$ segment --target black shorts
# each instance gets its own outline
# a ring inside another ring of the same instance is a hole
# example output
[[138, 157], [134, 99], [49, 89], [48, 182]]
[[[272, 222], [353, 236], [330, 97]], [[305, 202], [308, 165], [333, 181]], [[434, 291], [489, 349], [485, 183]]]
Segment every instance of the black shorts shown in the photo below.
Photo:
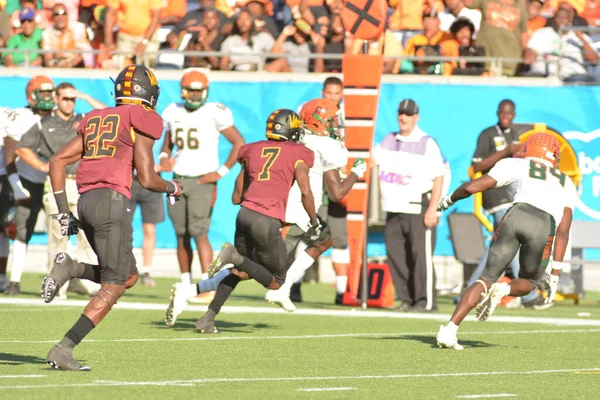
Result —
[[92, 248], [97, 256], [101, 271], [101, 283], [118, 284], [124, 284], [129, 275], [137, 274], [136, 262], [132, 250], [132, 221], [133, 211], [129, 200], [123, 195], [111, 189], [102, 188], [86, 192], [81, 195], [78, 202], [78, 214], [81, 222], [81, 226]]
[[157, 224], [165, 220], [164, 199], [164, 194], [151, 191], [142, 187], [136, 178], [134, 177], [131, 188], [131, 198], [130, 203], [134, 208], [138, 203], [140, 206], [142, 217], [142, 222], [145, 224]]
[[495, 232], [493, 240], [490, 246], [489, 253], [484, 271], [481, 276], [483, 280], [494, 283], [500, 278], [519, 250], [519, 262], [520, 266], [519, 278], [528, 279], [535, 285], [539, 287], [544, 287], [544, 280], [545, 270], [548, 265], [556, 227], [554, 219], [551, 215], [531, 205], [524, 203], [516, 203], [507, 212]]
[[11, 194], [12, 190], [10, 184], [8, 180], [7, 175], [0, 175], [0, 228], [2, 228], [2, 225], [6, 217], [9, 210], [12, 206], [12, 196]]
[[287, 261], [286, 246], [282, 237], [281, 230], [282, 222], [276, 219], [259, 213], [244, 207], [241, 207], [236, 220], [235, 247], [241, 255], [257, 261], [260, 264], [269, 270], [274, 276], [276, 281], [280, 283], [284, 282], [287, 269]]

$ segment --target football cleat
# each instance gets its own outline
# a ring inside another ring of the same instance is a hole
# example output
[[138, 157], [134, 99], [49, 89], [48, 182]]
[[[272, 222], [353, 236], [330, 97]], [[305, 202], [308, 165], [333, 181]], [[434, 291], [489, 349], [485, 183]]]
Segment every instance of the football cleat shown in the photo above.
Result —
[[215, 328], [214, 324], [214, 320], [209, 319], [206, 315], [205, 315], [196, 322], [196, 329], [195, 327], [196, 332], [206, 334], [215, 334], [220, 332]]
[[74, 267], [74, 262], [70, 256], [67, 253], [61, 252], [56, 254], [51, 271], [44, 279], [41, 292], [45, 303], [50, 303], [58, 293], [60, 289], [70, 278], [68, 271]]
[[78, 371], [87, 372], [91, 371], [91, 367], [83, 365], [73, 358], [72, 353], [72, 349], [67, 348], [57, 343], [49, 352], [47, 358], [47, 362], [52, 368], [68, 371]]
[[463, 346], [458, 343], [456, 335], [456, 331], [453, 330], [446, 326], [441, 325], [438, 333], [436, 338], [437, 344], [440, 348], [445, 348], [457, 350], [463, 350]]
[[223, 245], [221, 250], [219, 254], [211, 263], [209, 267], [208, 273], [209, 279], [216, 275], [219, 271], [223, 269], [229, 264], [233, 265], [232, 261], [235, 255], [239, 255], [236, 248], [231, 243], [227, 242], [223, 244]]
[[297, 309], [294, 304], [290, 299], [288, 294], [284, 291], [280, 290], [268, 290], [264, 298], [271, 304], [275, 304], [279, 306], [288, 312], [293, 312]]
[[486, 321], [492, 314], [495, 309], [501, 301], [503, 297], [507, 296], [510, 292], [510, 287], [507, 283], [504, 282], [500, 283], [496, 283], [492, 285], [487, 293], [482, 293], [484, 296], [480, 302], [477, 307], [476, 314], [476, 318], [480, 321]]
[[156, 285], [155, 281], [151, 279], [149, 273], [143, 273], [140, 275], [141, 283], [142, 285], [148, 287], [155, 287]]
[[172, 326], [176, 323], [177, 318], [183, 311], [187, 307], [189, 298], [195, 296], [191, 291], [192, 287], [191, 285], [180, 282], [173, 284], [171, 292], [170, 302], [165, 315], [165, 321], [167, 326]]
[[4, 293], [5, 295], [14, 296], [18, 295], [20, 292], [20, 283], [18, 282], [9, 282]]

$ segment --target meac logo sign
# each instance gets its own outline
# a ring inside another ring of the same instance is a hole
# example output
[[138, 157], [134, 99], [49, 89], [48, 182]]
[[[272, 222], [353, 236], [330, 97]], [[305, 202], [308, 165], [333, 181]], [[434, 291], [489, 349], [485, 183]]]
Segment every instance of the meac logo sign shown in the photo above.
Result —
[[600, 220], [600, 129], [587, 133], [576, 131], [567, 131], [562, 134], [572, 145], [576, 153], [580, 170], [583, 175], [581, 185], [581, 194], [578, 200], [577, 207], [584, 214], [596, 220]]

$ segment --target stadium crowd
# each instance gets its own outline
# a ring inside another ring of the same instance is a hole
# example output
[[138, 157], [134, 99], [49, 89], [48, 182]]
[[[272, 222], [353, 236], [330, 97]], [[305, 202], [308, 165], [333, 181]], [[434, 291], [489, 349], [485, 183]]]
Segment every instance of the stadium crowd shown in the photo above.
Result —
[[[1, 64], [5, 67], [27, 66], [66, 68], [119, 68], [137, 61], [158, 68], [206, 67], [214, 70], [288, 72], [340, 72], [342, 59], [313, 56], [320, 54], [335, 55], [359, 51], [361, 43], [344, 30], [341, 14], [344, 0], [189, 0], [0, 0], [0, 38]], [[388, 0], [389, 8], [384, 36], [370, 44], [370, 52], [382, 52], [386, 57], [384, 72], [397, 74], [558, 76], [565, 81], [592, 82], [596, 79], [589, 67], [599, 60], [592, 38], [580, 30], [559, 29], [563, 27], [598, 27], [600, 23], [600, 0]], [[426, 56], [451, 57], [482, 56], [508, 59], [501, 64], [459, 61], [420, 61], [402, 56]], [[185, 54], [181, 51], [220, 52], [221, 56]], [[16, 52], [11, 49], [44, 51]], [[275, 53], [286, 55], [278, 58]]]

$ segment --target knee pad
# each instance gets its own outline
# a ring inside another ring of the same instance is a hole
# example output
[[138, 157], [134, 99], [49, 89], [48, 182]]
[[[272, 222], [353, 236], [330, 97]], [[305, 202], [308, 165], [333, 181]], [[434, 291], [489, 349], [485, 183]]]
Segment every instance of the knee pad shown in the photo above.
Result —
[[9, 254], [9, 240], [1, 231], [0, 233], [0, 258], [7, 258]]
[[350, 255], [349, 248], [341, 249], [332, 248], [331, 258], [333, 263], [345, 264], [349, 264], [350, 262]]

